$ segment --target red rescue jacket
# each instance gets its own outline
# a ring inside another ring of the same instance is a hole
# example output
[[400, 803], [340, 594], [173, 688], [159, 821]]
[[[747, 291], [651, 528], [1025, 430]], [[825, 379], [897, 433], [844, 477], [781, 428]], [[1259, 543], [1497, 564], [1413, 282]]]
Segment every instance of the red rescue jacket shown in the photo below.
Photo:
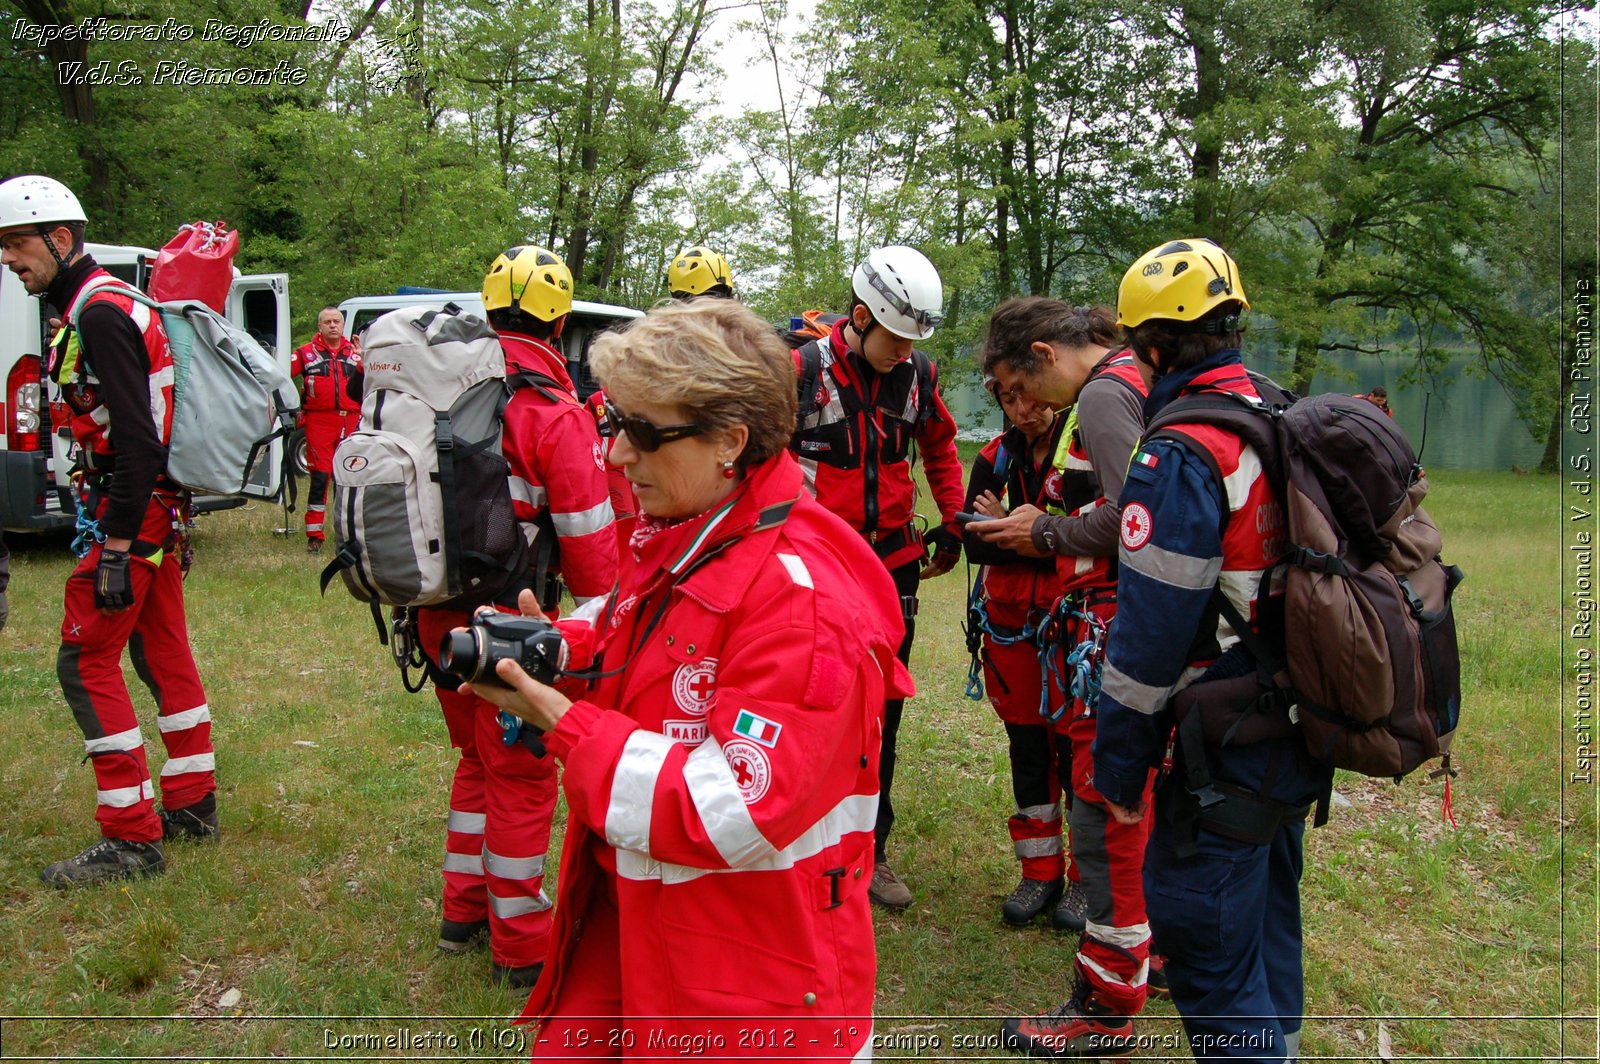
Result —
[[349, 381], [362, 373], [361, 353], [347, 338], [341, 338], [337, 348], [330, 348], [319, 334], [296, 350], [291, 359], [291, 376], [300, 377], [304, 411], [308, 414], [339, 412], [359, 413], [361, 405], [359, 390], [353, 398], [350, 394]]
[[[831, 335], [794, 351], [800, 380], [816, 379], [814, 393], [800, 398], [798, 427], [790, 445], [805, 472], [807, 483], [820, 503], [878, 546], [885, 567], [894, 569], [923, 555], [921, 539], [903, 534], [913, 520], [915, 490], [909, 453], [914, 441], [924, 461], [926, 477], [945, 528], [959, 540], [961, 532], [955, 519], [963, 500], [963, 471], [955, 445], [956, 425], [938, 390], [936, 367], [920, 351], [885, 374], [876, 373], [866, 361], [851, 353], [843, 337], [844, 318], [834, 324]], [[817, 373], [807, 373], [808, 360], [816, 366]]]
[[510, 465], [510, 485], [514, 511], [531, 546], [536, 545], [542, 515], [546, 514], [557, 538], [557, 568], [577, 603], [610, 593], [617, 579], [618, 549], [605, 474], [605, 452], [591, 417], [577, 399], [562, 356], [547, 343], [531, 336], [502, 331], [501, 344], [506, 359], [507, 377], [515, 389], [504, 414], [503, 451]]
[[[589, 698], [575, 702], [544, 741], [561, 762], [569, 812], [550, 958], [523, 1016], [542, 1019], [557, 998], [590, 898], [614, 890], [624, 947], [623, 1011], [647, 1031], [724, 1034], [723, 1055], [850, 1058], [869, 1040], [875, 975], [874, 939], [866, 889], [871, 879], [883, 699], [911, 694], [910, 676], [893, 656], [903, 631], [898, 598], [887, 573], [856, 534], [803, 491], [801, 471], [786, 453], [761, 464], [721, 507], [648, 538], [601, 628], [603, 678]], [[577, 668], [591, 653], [598, 631], [572, 619], [561, 622]], [[739, 1033], [754, 1018], [783, 1035], [775, 1042], [740, 1046]]]

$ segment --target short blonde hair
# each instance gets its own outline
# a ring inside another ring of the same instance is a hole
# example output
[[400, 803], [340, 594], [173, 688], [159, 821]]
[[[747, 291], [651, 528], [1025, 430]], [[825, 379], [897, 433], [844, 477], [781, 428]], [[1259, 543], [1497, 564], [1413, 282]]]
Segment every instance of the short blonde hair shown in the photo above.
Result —
[[794, 432], [797, 406], [797, 371], [792, 355], [772, 326], [741, 304], [727, 299], [701, 299], [692, 302], [661, 304], [624, 327], [598, 336], [589, 352], [590, 367], [603, 388], [654, 403], [681, 406], [693, 420], [716, 432], [743, 424], [749, 431], [748, 441], [737, 461], [741, 472], [785, 450]]

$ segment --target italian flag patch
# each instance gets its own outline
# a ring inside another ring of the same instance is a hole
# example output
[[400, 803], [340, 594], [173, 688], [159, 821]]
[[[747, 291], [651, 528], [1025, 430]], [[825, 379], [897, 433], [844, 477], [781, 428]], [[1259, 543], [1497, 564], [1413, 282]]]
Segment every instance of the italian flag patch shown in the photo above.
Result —
[[733, 727], [734, 733], [769, 748], [774, 748], [783, 727], [778, 723], [754, 714], [746, 710], [741, 710]]
[[1148, 452], [1141, 451], [1136, 454], [1134, 459], [1135, 463], [1150, 468], [1155, 468], [1159, 460], [1156, 456]]

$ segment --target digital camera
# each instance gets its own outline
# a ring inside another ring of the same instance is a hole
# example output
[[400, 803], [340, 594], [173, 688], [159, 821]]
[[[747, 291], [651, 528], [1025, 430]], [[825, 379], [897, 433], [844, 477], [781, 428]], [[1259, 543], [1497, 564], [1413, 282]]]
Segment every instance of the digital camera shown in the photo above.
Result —
[[517, 662], [530, 677], [546, 685], [553, 685], [560, 672], [564, 647], [560, 631], [547, 620], [499, 613], [486, 612], [475, 616], [467, 629], [451, 631], [444, 636], [439, 650], [439, 663], [443, 670], [468, 682], [506, 687], [495, 672], [498, 661], [508, 658]]

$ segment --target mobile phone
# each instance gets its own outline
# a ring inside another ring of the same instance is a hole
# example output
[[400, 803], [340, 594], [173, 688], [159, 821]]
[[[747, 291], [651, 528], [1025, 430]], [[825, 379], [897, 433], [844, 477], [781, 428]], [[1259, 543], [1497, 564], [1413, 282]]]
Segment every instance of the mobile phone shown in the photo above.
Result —
[[959, 525], [968, 525], [974, 523], [995, 520], [996, 518], [986, 515], [974, 513], [963, 512], [956, 515], [956, 520]]

